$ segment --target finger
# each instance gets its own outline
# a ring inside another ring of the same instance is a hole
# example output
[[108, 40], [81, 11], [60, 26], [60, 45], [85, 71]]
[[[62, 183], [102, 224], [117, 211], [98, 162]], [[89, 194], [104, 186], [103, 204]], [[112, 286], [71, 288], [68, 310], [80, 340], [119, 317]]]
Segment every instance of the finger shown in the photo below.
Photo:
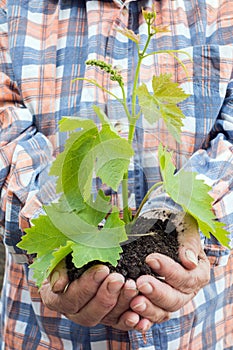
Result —
[[[114, 326], [112, 325], [117, 325], [122, 314], [126, 312], [129, 308], [131, 300], [138, 294], [138, 292], [135, 281], [128, 279], [125, 283], [122, 289], [116, 305], [110, 313], [106, 315], [104, 319], [102, 321], [103, 324]], [[135, 318], [133, 318], [133, 322], [135, 326]]]
[[[108, 321], [106, 324], [115, 328], [123, 331], [127, 331], [135, 329], [140, 320], [140, 316], [136, 313], [130, 310], [128, 310], [121, 315], [116, 323], [109, 324]], [[101, 323], [105, 324], [104, 320], [103, 323], [101, 320]]]
[[[143, 302], [146, 306], [146, 314], [149, 312], [148, 309], [152, 305], [146, 301], [148, 299], [155, 307], [154, 311], [157, 313], [159, 312], [157, 308], [160, 308], [167, 312], [171, 312], [179, 310], [182, 307], [194, 297], [195, 292], [185, 293], [180, 292], [180, 291], [175, 289], [166, 283], [160, 281], [152, 276], [146, 275], [139, 277], [137, 281], [137, 286], [139, 290], [145, 298]], [[163, 314], [162, 313], [155, 317], [159, 318], [158, 319], [162, 318]], [[143, 313], [141, 310], [140, 315], [145, 315], [145, 310]], [[168, 316], [164, 314], [165, 317]], [[135, 305], [130, 305], [134, 306], [135, 309]], [[136, 308], [134, 311], [136, 312]]]
[[119, 322], [113, 327], [124, 331], [134, 330], [132, 329], [134, 329], [143, 333], [144, 333], [150, 329], [153, 324], [154, 323], [145, 318], [140, 318], [140, 316], [136, 313], [132, 311], [127, 311], [120, 317]]
[[50, 282], [48, 280], [44, 282], [40, 290], [41, 297], [45, 305], [49, 308], [57, 311], [61, 313], [73, 313], [77, 312], [87, 303], [95, 296], [99, 287], [104, 280], [109, 274], [109, 270], [107, 266], [103, 265], [97, 265], [85, 271], [79, 279], [72, 282], [66, 292], [67, 293], [54, 293], [51, 288]]
[[151, 268], [164, 279], [166, 283], [170, 285], [176, 289], [184, 293], [196, 292], [205, 285], [209, 282], [210, 276], [210, 267], [209, 262], [204, 253], [203, 254], [200, 252], [199, 262], [195, 269], [191, 270], [187, 270], [180, 264], [176, 262], [172, 259], [162, 254], [157, 253], [149, 255], [146, 259], [146, 261]]
[[183, 219], [181, 223], [177, 227], [179, 247], [179, 257], [182, 265], [188, 269], [194, 269], [198, 264], [198, 259], [199, 253], [201, 249], [201, 244], [200, 235], [198, 231], [198, 226], [196, 221], [193, 217], [188, 214], [186, 214]]
[[64, 258], [54, 269], [51, 273], [49, 277], [49, 279], [52, 291], [55, 293], [62, 293], [69, 282], [69, 279], [67, 273], [66, 262]]
[[142, 333], [143, 336], [150, 328], [151, 328], [154, 323], [155, 322], [152, 322], [145, 318], [141, 318], [137, 325], [133, 328], [136, 330]]
[[[144, 328], [148, 326], [148, 321], [145, 326], [146, 319], [152, 323], [160, 323], [168, 320], [169, 318], [169, 312], [156, 305], [153, 304], [150, 300], [145, 297], [141, 295], [133, 299], [133, 300], [130, 305], [132, 310], [139, 314], [143, 319], [144, 317], [144, 322], [142, 323], [141, 321], [140, 325], [137, 325], [137, 329], [143, 325]], [[145, 329], [140, 329], [142, 330], [140, 331], [145, 331]]]
[[104, 281], [101, 285], [97, 292], [89, 302], [85, 304], [82, 308], [76, 311], [77, 312], [66, 313], [66, 316], [73, 321], [79, 324], [90, 327], [94, 326], [99, 323], [100, 323], [103, 318], [114, 308], [117, 302], [122, 288], [124, 284], [124, 277], [117, 273], [111, 273]]

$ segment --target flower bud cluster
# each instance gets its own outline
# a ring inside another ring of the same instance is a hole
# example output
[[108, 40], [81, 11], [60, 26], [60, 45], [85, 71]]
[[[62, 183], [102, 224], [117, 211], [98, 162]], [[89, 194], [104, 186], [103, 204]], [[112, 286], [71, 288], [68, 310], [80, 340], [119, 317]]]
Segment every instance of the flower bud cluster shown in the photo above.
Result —
[[89, 59], [91, 60], [87, 60], [86, 63], [88, 65], [99, 67], [100, 69], [105, 71], [106, 73], [110, 74], [110, 80], [118, 82], [120, 86], [123, 86], [124, 84], [123, 79], [118, 69], [114, 69], [111, 64], [107, 64], [106, 62], [99, 60], [93, 59]]
[[150, 24], [154, 22], [156, 18], [156, 10], [155, 12], [154, 8], [152, 8], [152, 11], [142, 9], [142, 13], [145, 20], [147, 24]]

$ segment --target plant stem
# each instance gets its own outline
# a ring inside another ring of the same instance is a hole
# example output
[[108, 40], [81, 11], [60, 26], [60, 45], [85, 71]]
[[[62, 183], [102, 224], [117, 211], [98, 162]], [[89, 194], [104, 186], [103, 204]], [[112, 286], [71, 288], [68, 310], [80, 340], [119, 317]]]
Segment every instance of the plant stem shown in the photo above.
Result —
[[124, 224], [128, 224], [131, 220], [129, 213], [128, 198], [128, 172], [126, 172], [123, 177], [122, 186], [122, 192], [123, 210], [123, 221], [126, 223]]
[[136, 68], [134, 80], [133, 84], [132, 97], [132, 112], [131, 117], [129, 121], [129, 134], [128, 139], [130, 144], [132, 144], [135, 130], [136, 123], [138, 118], [136, 116], [136, 99], [137, 95], [136, 92], [138, 85], [139, 75], [140, 71], [141, 63], [144, 57], [152, 36], [151, 31], [150, 24], [148, 24], [148, 35], [147, 40], [142, 52], [141, 53], [138, 46], [138, 60]]
[[161, 180], [160, 182], [158, 182], [153, 185], [152, 186], [148, 191], [144, 197], [135, 215], [134, 214], [134, 218], [133, 221], [135, 221], [136, 220], [140, 213], [142, 208], [148, 199], [151, 193], [158, 187], [164, 184], [163, 183]]
[[[127, 114], [129, 122], [129, 126], [128, 139], [129, 144], [132, 145], [134, 136], [137, 119], [139, 118], [140, 114], [141, 113], [136, 113], [136, 99], [137, 95], [136, 92], [138, 85], [139, 76], [141, 64], [144, 57], [152, 36], [151, 31], [151, 24], [147, 22], [148, 28], [148, 35], [146, 43], [142, 51], [141, 53], [137, 44], [138, 54], [138, 60], [137, 64], [133, 83], [132, 98], [132, 110], [131, 115]], [[125, 223], [129, 223], [131, 219], [129, 215], [128, 196], [128, 172], [123, 175], [124, 176], [122, 184], [122, 188], [123, 210], [123, 219]], [[124, 92], [123, 95], [124, 97]]]

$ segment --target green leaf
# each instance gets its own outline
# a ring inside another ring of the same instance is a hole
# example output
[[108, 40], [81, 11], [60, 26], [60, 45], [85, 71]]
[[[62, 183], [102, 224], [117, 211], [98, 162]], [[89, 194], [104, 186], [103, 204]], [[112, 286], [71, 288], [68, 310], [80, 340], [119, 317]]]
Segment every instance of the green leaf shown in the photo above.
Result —
[[[72, 133], [66, 143], [64, 151], [56, 158], [51, 168], [50, 174], [58, 177], [57, 184], [57, 192], [63, 192], [70, 207], [70, 210], [74, 210], [78, 211], [84, 208], [84, 203], [90, 198], [91, 194], [93, 173], [95, 172], [107, 186], [117, 190], [122, 179], [123, 174], [128, 170], [130, 159], [133, 154], [133, 150], [128, 141], [120, 137], [113, 129], [111, 124], [103, 112], [97, 107], [94, 108], [103, 123], [101, 131], [99, 131], [96, 125], [92, 122], [78, 118], [71, 120], [71, 128], [77, 127], [81, 130]], [[61, 125], [67, 130], [69, 120], [66, 118]]]
[[157, 77], [153, 76], [152, 82], [153, 94], [150, 94], [149, 90], [145, 84], [143, 84], [137, 88], [137, 93], [139, 102], [142, 112], [149, 123], [153, 123], [159, 120], [160, 118], [164, 120], [170, 134], [174, 137], [177, 142], [180, 142], [180, 138], [181, 128], [183, 125], [182, 121], [185, 117], [181, 110], [177, 105], [177, 103], [181, 102], [189, 96], [179, 87], [177, 83], [173, 82], [170, 74], [165, 74]]
[[18, 244], [17, 246], [22, 249], [27, 251], [28, 254], [32, 254], [36, 253], [39, 257], [48, 254], [55, 249], [61, 245], [65, 245], [66, 243], [67, 237], [60, 232], [47, 215], [40, 215], [39, 218], [33, 219], [31, 223], [35, 226], [25, 229], [26, 235], [22, 236], [22, 240]]
[[72, 248], [73, 248], [73, 252], [72, 254], [73, 258], [72, 260], [74, 264], [77, 268], [79, 268], [91, 261], [96, 260], [98, 260], [104, 262], [108, 262], [114, 266], [116, 266], [118, 261], [120, 257], [120, 253], [122, 253], [122, 249], [120, 246], [115, 248], [106, 248], [92, 247], [79, 244], [75, 244]]
[[128, 171], [130, 160], [134, 153], [132, 147], [127, 140], [119, 136], [115, 129], [113, 132], [111, 125], [104, 124], [96, 140], [95, 153], [96, 151], [96, 162], [95, 167], [96, 175], [100, 177], [104, 183], [105, 183], [114, 190], [117, 191], [120, 184], [123, 178], [124, 173]]
[[49, 275], [59, 262], [65, 258], [68, 254], [72, 252], [71, 245], [72, 247], [73, 242], [71, 242], [67, 241], [67, 244], [58, 248], [55, 250], [48, 251], [48, 252], [39, 257], [37, 256], [34, 260], [33, 264], [30, 265], [30, 267], [33, 271], [33, 277], [36, 281], [36, 285], [40, 288], [43, 282]]
[[86, 130], [95, 129], [96, 127], [95, 123], [90, 119], [86, 119], [78, 117], [63, 117], [59, 122], [59, 128], [60, 132], [62, 132], [73, 131], [73, 130], [81, 128], [82, 130]]
[[162, 102], [173, 105], [179, 103], [187, 98], [190, 95], [187, 95], [179, 85], [178, 83], [172, 81], [172, 75], [170, 74], [162, 74], [159, 76], [153, 76], [152, 83], [153, 91], [155, 96]]
[[117, 133], [114, 127], [110, 121], [108, 117], [105, 113], [99, 106], [93, 105], [92, 107], [102, 124], [102, 126], [107, 125], [110, 130], [117, 134]]
[[[92, 177], [94, 165], [94, 158], [93, 150], [98, 134], [98, 130], [96, 126], [89, 129], [80, 130], [80, 131], [72, 133], [66, 143], [64, 151], [58, 155], [51, 168], [50, 173], [52, 175], [58, 176], [57, 185], [57, 192], [64, 192], [66, 199], [69, 204], [71, 209], [81, 210], [84, 206], [85, 198], [84, 199], [85, 190], [90, 192], [92, 184]], [[83, 179], [82, 183], [79, 182], [80, 178]]]
[[[119, 246], [119, 242], [121, 242], [127, 239], [125, 232], [124, 226], [122, 220], [119, 219], [115, 227], [111, 227], [105, 226], [100, 230], [95, 226], [96, 222], [92, 223], [92, 217], [89, 217], [89, 221], [85, 221], [82, 215], [79, 216], [79, 213], [63, 211], [60, 203], [54, 203], [49, 206], [45, 206], [45, 210], [50, 219], [53, 223], [57, 230], [61, 232], [66, 236], [68, 240], [88, 246], [93, 247], [110, 248]], [[116, 214], [111, 213], [107, 221], [110, 220], [111, 216]], [[118, 214], [119, 217], [119, 211]]]
[[143, 84], [137, 88], [137, 93], [139, 101], [139, 104], [141, 108], [142, 112], [149, 123], [152, 124], [157, 121], [162, 117], [161, 114], [158, 101], [153, 95], [151, 95], [146, 85], [144, 84]]
[[[22, 241], [18, 245], [18, 247], [25, 250], [30, 254], [38, 254], [31, 267], [34, 271], [33, 275], [36, 280], [37, 285], [40, 286], [43, 281], [60, 261], [72, 251], [75, 262], [75, 266], [79, 267], [88, 262], [96, 259], [109, 262], [116, 265], [118, 259], [121, 252], [120, 242], [127, 241], [124, 222], [119, 217], [119, 212], [117, 208], [113, 207], [113, 211], [108, 217], [105, 224], [101, 230], [96, 226], [100, 219], [106, 216], [106, 213], [100, 211], [106, 207], [109, 209], [107, 197], [100, 191], [95, 202], [92, 203], [93, 207], [87, 207], [87, 213], [79, 212], [80, 216], [72, 212], [63, 211], [67, 205], [60, 201], [44, 208], [48, 215], [42, 215], [32, 221], [34, 225], [30, 228], [26, 229], [26, 235], [22, 237]], [[74, 255], [78, 252], [84, 255]], [[85, 222], [84, 218], [90, 220]]]
[[99, 190], [98, 192], [95, 200], [94, 200], [92, 195], [86, 204], [86, 207], [78, 213], [79, 217], [83, 220], [87, 222], [90, 222], [93, 226], [98, 227], [98, 226], [103, 219], [105, 219], [106, 215], [110, 212], [111, 208], [110, 196], [105, 196], [102, 190]]
[[34, 270], [33, 271], [33, 278], [35, 279], [36, 283], [36, 285], [40, 288], [43, 282], [49, 275], [49, 270], [50, 264], [53, 258], [52, 251], [51, 252], [39, 258], [35, 258], [33, 264], [30, 265], [30, 269]]
[[67, 242], [65, 246], [60, 246], [57, 250], [53, 252], [53, 259], [52, 259], [48, 269], [48, 273], [51, 273], [56, 266], [64, 259], [67, 258], [65, 257], [71, 253], [72, 253], [72, 247], [74, 244], [75, 243], [71, 241], [67, 241]]
[[[72, 130], [79, 129], [72, 132], [66, 143], [64, 151], [55, 160], [51, 168], [51, 175], [57, 176], [57, 191], [62, 193], [58, 202], [44, 207], [46, 214], [32, 221], [34, 226], [27, 230], [26, 234], [19, 243], [19, 247], [26, 250], [29, 254], [36, 253], [37, 257], [33, 265], [39, 284], [55, 266], [68, 252], [73, 251], [73, 246], [77, 249], [85, 249], [87, 253], [80, 261], [80, 265], [88, 255], [91, 260], [99, 259], [103, 261], [107, 259], [115, 264], [121, 251], [120, 243], [127, 240], [124, 223], [119, 217], [119, 211], [111, 206], [110, 198], [104, 195], [103, 191], [99, 191], [94, 200], [92, 192], [92, 177], [94, 172], [109, 186], [117, 189], [122, 179], [123, 174], [127, 171], [130, 159], [133, 154], [132, 148], [126, 140], [121, 138], [108, 121], [104, 113], [95, 108], [103, 125], [100, 131], [92, 121], [81, 120], [77, 118], [70, 120], [66, 117], [61, 124], [62, 130], [69, 131], [69, 125]], [[98, 229], [98, 224], [108, 217], [102, 229]]]
[[228, 239], [229, 232], [223, 229], [224, 224], [217, 221], [212, 209], [213, 198], [209, 194], [211, 187], [207, 185], [204, 181], [196, 178], [197, 173], [193, 172], [188, 172], [182, 169], [175, 174], [175, 167], [172, 162], [172, 154], [160, 145], [159, 150], [159, 155], [160, 167], [164, 183], [165, 192], [177, 203], [182, 206], [182, 208], [196, 219], [200, 229], [206, 237], [210, 238], [210, 233], [215, 236], [220, 243], [226, 246], [229, 246], [229, 237]]

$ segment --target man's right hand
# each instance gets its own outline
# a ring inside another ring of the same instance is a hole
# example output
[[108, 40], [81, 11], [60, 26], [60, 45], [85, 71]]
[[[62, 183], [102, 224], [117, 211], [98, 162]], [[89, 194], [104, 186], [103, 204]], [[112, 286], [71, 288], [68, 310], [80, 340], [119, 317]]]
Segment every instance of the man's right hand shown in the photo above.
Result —
[[124, 281], [124, 277], [120, 274], [116, 273], [109, 273], [108, 267], [104, 265], [97, 265], [89, 269], [78, 279], [69, 284], [67, 289], [68, 279], [65, 268], [60, 264], [53, 272], [50, 277], [50, 280], [46, 280], [43, 284], [40, 290], [41, 297], [45, 305], [49, 308], [63, 314], [69, 319], [78, 324], [89, 327], [94, 326], [100, 323], [111, 326], [124, 331], [134, 329], [140, 319], [138, 314], [129, 309], [130, 303], [137, 293], [136, 283], [132, 280]]

